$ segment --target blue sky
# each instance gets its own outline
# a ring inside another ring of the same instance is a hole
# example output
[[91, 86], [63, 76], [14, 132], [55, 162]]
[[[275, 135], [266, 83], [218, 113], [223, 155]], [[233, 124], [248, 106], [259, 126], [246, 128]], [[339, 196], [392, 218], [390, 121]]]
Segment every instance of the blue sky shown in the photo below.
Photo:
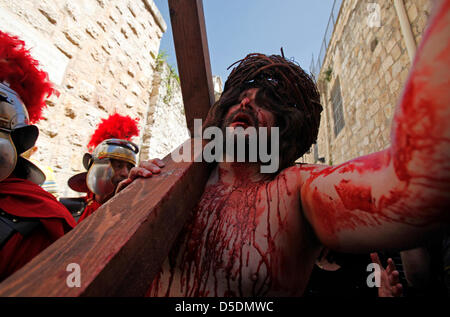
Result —
[[[280, 48], [283, 47], [284, 53], [287, 58], [292, 58], [299, 63], [301, 67], [309, 71], [312, 53], [317, 58], [333, 4], [334, 0], [203, 0], [203, 3], [211, 64], [213, 75], [219, 75], [225, 81], [231, 70], [226, 70], [229, 66], [249, 53], [280, 54]], [[176, 68], [176, 58], [174, 48], [167, 0], [154, 0], [168, 26], [167, 30], [162, 37], [160, 49], [168, 53], [168, 62]]]

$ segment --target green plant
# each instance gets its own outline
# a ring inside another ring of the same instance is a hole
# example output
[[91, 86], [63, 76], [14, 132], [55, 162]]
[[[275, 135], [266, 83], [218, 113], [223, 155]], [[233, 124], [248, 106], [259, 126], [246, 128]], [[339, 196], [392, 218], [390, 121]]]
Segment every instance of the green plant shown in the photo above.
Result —
[[162, 50], [158, 54], [155, 61], [157, 71], [162, 71], [162, 68], [165, 62], [168, 66], [169, 71], [167, 77], [165, 80], [166, 82], [167, 92], [163, 99], [164, 103], [168, 104], [173, 96], [173, 82], [175, 79], [177, 83], [180, 84], [180, 81], [179, 76], [176, 71], [174, 67], [167, 62], [168, 55], [166, 51]]
[[329, 82], [331, 81], [332, 72], [332, 68], [331, 67], [327, 67], [329, 68], [324, 72], [325, 78], [326, 81]]
[[166, 60], [167, 62], [168, 55], [166, 51], [163, 50], [159, 52], [155, 60], [156, 66], [156, 67], [159, 71]]

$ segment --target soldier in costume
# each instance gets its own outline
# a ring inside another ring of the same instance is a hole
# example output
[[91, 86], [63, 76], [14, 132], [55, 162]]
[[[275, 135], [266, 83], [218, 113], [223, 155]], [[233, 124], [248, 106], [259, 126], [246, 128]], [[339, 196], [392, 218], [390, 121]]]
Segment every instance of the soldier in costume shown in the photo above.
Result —
[[93, 135], [88, 145], [88, 149], [93, 149], [92, 153], [86, 153], [83, 158], [83, 164], [87, 171], [76, 175], [70, 178], [68, 182], [69, 186], [74, 190], [88, 194], [80, 199], [60, 199], [68, 207], [70, 203], [78, 202], [75, 208], [71, 207], [74, 216], [80, 222], [96, 211], [100, 206], [114, 196], [120, 183], [129, 183], [132, 179], [128, 179], [132, 170], [134, 171], [131, 177], [137, 173], [141, 176], [145, 177], [150, 172], [159, 173], [159, 167], [163, 166], [162, 162], [158, 160], [151, 160], [147, 162], [142, 162], [141, 167], [135, 167], [137, 162], [138, 146], [131, 141], [131, 138], [139, 134], [137, 122], [128, 116], [122, 116], [118, 114], [114, 114], [101, 122]]
[[75, 222], [66, 208], [52, 195], [39, 186], [45, 181], [45, 175], [38, 167], [20, 155], [35, 145], [39, 132], [38, 128], [30, 123], [36, 123], [41, 117], [42, 109], [45, 105], [45, 98], [55, 92], [45, 72], [38, 69], [39, 63], [32, 58], [23, 41], [16, 37], [0, 31], [0, 282], [19, 269], [56, 240], [75, 226]]

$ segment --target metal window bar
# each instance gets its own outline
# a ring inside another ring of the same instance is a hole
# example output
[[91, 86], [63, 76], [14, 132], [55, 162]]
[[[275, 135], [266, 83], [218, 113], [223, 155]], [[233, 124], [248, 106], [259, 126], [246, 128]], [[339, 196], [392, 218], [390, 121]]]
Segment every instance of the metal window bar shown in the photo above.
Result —
[[332, 90], [331, 95], [333, 111], [334, 127], [334, 131], [335, 137], [337, 137], [339, 133], [343, 128], [345, 124], [344, 118], [343, 111], [342, 99], [340, 86], [339, 79], [336, 79], [336, 81]]
[[317, 79], [325, 57], [329, 43], [331, 39], [339, 12], [340, 8], [342, 4], [342, 0], [334, 0], [332, 8], [325, 32], [323, 37], [322, 42], [317, 61], [314, 60], [314, 56], [312, 56], [312, 60], [310, 66], [310, 73]]
[[314, 145], [314, 163], [317, 163], [319, 159], [318, 146], [318, 145], [316, 142]]

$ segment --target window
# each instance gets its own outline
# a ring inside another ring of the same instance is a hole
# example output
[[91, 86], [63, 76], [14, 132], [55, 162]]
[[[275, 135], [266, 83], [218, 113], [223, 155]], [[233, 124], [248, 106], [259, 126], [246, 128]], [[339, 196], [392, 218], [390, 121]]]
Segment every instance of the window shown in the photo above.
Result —
[[314, 163], [317, 163], [318, 159], [319, 161], [318, 147], [317, 143], [315, 144], [314, 145]]
[[338, 77], [335, 82], [334, 86], [331, 92], [331, 98], [333, 110], [334, 128], [334, 132], [335, 138], [340, 132], [345, 124], [343, 113], [342, 99], [340, 85]]

